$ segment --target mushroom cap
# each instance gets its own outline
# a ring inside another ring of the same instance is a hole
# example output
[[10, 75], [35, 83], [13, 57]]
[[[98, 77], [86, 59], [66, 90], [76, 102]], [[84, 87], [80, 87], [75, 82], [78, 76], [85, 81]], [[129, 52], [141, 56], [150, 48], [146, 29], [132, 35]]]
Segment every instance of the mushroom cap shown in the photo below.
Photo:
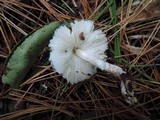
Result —
[[52, 39], [50, 41], [49, 46], [51, 50], [49, 60], [54, 68], [56, 72], [57, 72], [67, 79], [68, 82], [72, 84], [75, 83], [88, 79], [96, 73], [96, 66], [85, 60], [81, 56], [77, 55], [76, 50], [80, 49], [84, 51], [88, 51], [85, 53], [93, 55], [99, 59], [105, 60], [106, 56], [104, 53], [107, 48], [108, 50], [108, 44], [107, 39], [102, 31], [103, 30], [94, 30], [94, 25], [93, 21], [87, 20], [75, 20], [74, 23], [71, 23], [71, 27], [70, 29], [65, 26], [64, 25], [59, 27], [55, 32]]

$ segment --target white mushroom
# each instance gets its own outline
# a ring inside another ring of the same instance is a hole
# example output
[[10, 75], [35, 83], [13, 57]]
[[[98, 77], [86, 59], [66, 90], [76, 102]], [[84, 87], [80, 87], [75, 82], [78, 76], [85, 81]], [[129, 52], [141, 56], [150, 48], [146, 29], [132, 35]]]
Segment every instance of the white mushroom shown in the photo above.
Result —
[[123, 73], [125, 73], [121, 68], [115, 65], [109, 64], [111, 63], [106, 62], [106, 56], [104, 52], [108, 49], [108, 44], [107, 39], [104, 33], [100, 29], [96, 30], [94, 30], [94, 25], [93, 21], [87, 20], [75, 20], [74, 23], [71, 23], [71, 27], [70, 29], [65, 26], [60, 26], [55, 32], [52, 39], [50, 41], [49, 46], [51, 50], [49, 60], [50, 60], [52, 65], [58, 73], [63, 75], [63, 77], [67, 79], [68, 82], [72, 84], [77, 82], [82, 81], [89, 78], [96, 73], [96, 69], [97, 67], [103, 70], [105, 70], [112, 73], [117, 75], [118, 76]]

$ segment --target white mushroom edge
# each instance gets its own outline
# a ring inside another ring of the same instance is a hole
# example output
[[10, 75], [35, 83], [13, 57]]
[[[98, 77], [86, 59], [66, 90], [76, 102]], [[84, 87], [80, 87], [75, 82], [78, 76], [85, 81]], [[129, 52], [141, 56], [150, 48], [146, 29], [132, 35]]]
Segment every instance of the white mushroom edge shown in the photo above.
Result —
[[115, 65], [106, 62], [106, 57], [107, 57], [104, 52], [108, 49], [108, 44], [106, 36], [100, 29], [94, 30], [94, 22], [90, 20], [76, 20], [72, 23], [71, 24], [71, 28], [68, 28], [64, 25], [60, 26], [54, 33], [53, 37], [50, 41], [49, 46], [51, 50], [49, 60], [54, 69], [65, 78], [66, 78], [68, 82], [72, 84], [88, 79], [92, 76], [97, 72], [97, 67], [101, 69], [112, 73], [118, 76], [123, 73], [126, 73], [121, 68]]

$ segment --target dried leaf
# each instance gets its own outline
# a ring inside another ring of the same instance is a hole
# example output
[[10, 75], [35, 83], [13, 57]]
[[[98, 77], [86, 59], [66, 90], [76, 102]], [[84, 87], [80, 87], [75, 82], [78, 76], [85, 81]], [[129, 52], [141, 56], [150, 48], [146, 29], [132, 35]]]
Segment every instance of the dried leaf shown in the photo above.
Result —
[[160, 17], [160, 1], [158, 0], [151, 2], [143, 11], [132, 20], [132, 22], [140, 21], [147, 20], [157, 17]]

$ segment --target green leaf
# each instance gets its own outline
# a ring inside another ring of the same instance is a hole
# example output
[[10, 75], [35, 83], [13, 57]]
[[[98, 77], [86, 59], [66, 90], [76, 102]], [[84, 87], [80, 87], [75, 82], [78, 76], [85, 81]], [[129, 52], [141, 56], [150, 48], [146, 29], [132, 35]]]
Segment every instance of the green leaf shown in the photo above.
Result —
[[42, 52], [44, 48], [48, 43], [52, 36], [55, 30], [55, 29], [59, 27], [60, 23], [56, 22], [51, 22], [51, 23], [35, 31], [28, 35], [20, 41], [20, 42], [12, 51], [11, 55], [8, 57], [7, 62], [5, 74], [2, 77], [2, 81], [4, 84], [8, 84], [13, 88], [18, 88], [24, 78], [35, 60], [36, 60], [37, 56]]
[[[110, 10], [112, 22], [113, 25], [116, 25], [117, 24], [117, 16], [116, 18], [117, 13], [116, 2], [117, 1], [113, 0], [113, 4], [111, 5]], [[116, 35], [114, 39], [114, 47], [115, 53], [114, 51], [115, 57], [117, 56], [120, 56], [121, 55], [120, 48], [120, 43], [118, 35]], [[115, 34], [118, 30], [118, 27], [116, 26], [114, 28], [114, 32]], [[122, 63], [122, 59], [120, 58], [118, 58], [117, 61], [118, 63]]]

